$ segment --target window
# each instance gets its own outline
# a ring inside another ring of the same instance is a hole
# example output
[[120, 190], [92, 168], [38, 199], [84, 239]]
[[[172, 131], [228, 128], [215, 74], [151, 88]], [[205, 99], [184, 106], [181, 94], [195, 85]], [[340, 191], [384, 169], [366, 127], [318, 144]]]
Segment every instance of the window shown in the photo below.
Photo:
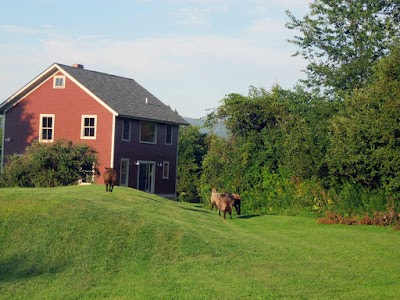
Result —
[[54, 123], [55, 115], [53, 114], [41, 114], [40, 117], [40, 136], [39, 138], [40, 142], [53, 142], [54, 134]]
[[168, 145], [172, 145], [172, 125], [167, 124], [166, 127], [166, 133], [165, 144]]
[[82, 118], [82, 127], [81, 138], [84, 139], [96, 139], [96, 132], [97, 120], [97, 116], [95, 115], [83, 115]]
[[54, 76], [53, 84], [53, 88], [65, 88], [65, 76]]
[[141, 121], [140, 136], [140, 142], [147, 143], [151, 143], [155, 144], [156, 142], [156, 123], [148, 121]]
[[129, 159], [123, 158], [121, 158], [120, 169], [120, 185], [123, 186], [128, 186], [129, 174]]
[[131, 125], [130, 119], [123, 119], [122, 134], [122, 140], [125, 141], [130, 141], [130, 123]]
[[86, 165], [82, 166], [80, 171], [82, 175], [82, 177], [78, 182], [79, 184], [84, 185], [93, 184], [94, 182], [94, 177], [95, 173], [94, 168], [95, 170], [95, 165], [93, 164], [91, 165]]
[[164, 161], [163, 164], [163, 169], [162, 178], [165, 179], [169, 179], [169, 161]]

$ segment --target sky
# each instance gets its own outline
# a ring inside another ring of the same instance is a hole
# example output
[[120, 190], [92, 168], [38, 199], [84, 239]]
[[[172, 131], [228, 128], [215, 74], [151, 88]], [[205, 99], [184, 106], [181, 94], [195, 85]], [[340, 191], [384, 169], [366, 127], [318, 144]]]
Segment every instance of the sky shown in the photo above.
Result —
[[201, 118], [218, 107], [225, 96], [231, 93], [247, 95], [250, 86], [270, 90], [276, 83], [284, 88], [292, 88], [300, 78], [304, 78], [305, 61], [300, 57], [291, 56], [299, 49], [286, 41], [297, 33], [287, 29], [284, 24], [289, 20], [284, 11], [289, 10], [298, 18], [302, 18], [309, 10], [310, 0], [119, 0], [108, 1], [98, 0], [33, 0], [29, 1], [10, 1], [0, 9], [0, 102], [4, 101], [55, 62], [68, 65], [79, 63], [87, 69], [134, 79], [159, 99], [184, 117]]

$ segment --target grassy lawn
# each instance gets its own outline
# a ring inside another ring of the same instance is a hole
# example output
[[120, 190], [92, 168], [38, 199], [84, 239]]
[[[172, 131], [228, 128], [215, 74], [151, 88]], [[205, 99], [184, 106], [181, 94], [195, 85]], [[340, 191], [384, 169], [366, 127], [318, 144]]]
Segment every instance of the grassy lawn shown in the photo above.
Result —
[[194, 204], [175, 202], [127, 188], [116, 187], [113, 193], [106, 193], [104, 186], [75, 186], [49, 189], [0, 189], [0, 299], [291, 299], [397, 299], [400, 294], [400, 232], [387, 228], [361, 226], [321, 225], [311, 218], [272, 216], [234, 215], [233, 220], [220, 218], [216, 211], [210, 211]]

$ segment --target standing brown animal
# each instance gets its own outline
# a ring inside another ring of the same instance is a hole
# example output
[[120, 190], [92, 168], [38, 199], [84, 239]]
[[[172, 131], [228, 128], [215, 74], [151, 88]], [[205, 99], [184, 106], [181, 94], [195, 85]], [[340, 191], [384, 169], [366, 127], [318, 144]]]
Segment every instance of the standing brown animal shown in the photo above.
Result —
[[240, 215], [241, 211], [241, 198], [239, 194], [231, 194], [234, 200], [233, 206], [234, 206], [238, 215]]
[[218, 212], [220, 216], [222, 210], [224, 214], [224, 218], [225, 220], [227, 211], [230, 215], [230, 219], [232, 219], [232, 209], [234, 200], [232, 195], [227, 193], [219, 193], [214, 189], [212, 189], [211, 196], [211, 202], [212, 206], [211, 210], [215, 205], [218, 209]]
[[106, 170], [103, 175], [105, 186], [106, 184], [106, 192], [110, 191], [111, 193], [113, 190], [113, 188], [116, 183], [117, 179], [117, 173], [115, 169], [106, 167]]

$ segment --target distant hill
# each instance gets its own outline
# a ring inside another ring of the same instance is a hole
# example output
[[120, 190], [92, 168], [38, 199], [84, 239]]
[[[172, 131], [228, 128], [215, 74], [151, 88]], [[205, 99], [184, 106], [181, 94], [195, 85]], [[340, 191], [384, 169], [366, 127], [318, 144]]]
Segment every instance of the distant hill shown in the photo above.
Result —
[[201, 119], [196, 119], [188, 117], [184, 117], [184, 118], [189, 124], [193, 125], [198, 126], [201, 128], [199, 132], [208, 134], [212, 131], [217, 135], [222, 137], [226, 137], [227, 135], [227, 130], [224, 124], [220, 123], [213, 127], [211, 131], [209, 128], [204, 127], [204, 124], [205, 120]]

